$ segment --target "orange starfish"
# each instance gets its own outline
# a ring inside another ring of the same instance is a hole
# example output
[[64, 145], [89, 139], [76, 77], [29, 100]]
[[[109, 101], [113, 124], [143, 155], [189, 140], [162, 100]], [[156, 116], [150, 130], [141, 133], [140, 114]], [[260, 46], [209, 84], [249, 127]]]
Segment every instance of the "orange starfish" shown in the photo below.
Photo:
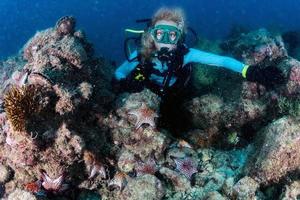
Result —
[[159, 117], [158, 116], [158, 115], [155, 111], [148, 107], [147, 107], [145, 103], [142, 103], [141, 107], [136, 109], [134, 109], [128, 112], [128, 114], [133, 115], [136, 117], [136, 121], [135, 125], [136, 129], [139, 129], [143, 124], [147, 124], [152, 127], [155, 128], [155, 118]]

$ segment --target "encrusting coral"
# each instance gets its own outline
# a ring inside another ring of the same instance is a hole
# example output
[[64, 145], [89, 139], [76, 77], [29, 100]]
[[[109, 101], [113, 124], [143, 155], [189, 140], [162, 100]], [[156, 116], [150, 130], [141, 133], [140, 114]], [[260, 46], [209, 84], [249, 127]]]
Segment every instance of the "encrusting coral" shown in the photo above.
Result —
[[10, 200], [37, 200], [38, 198], [34, 196], [34, 195], [29, 192], [19, 189], [17, 189], [9, 195], [7, 199]]
[[277, 182], [284, 178], [284, 176], [293, 171], [297, 170], [300, 164], [300, 153], [299, 146], [300, 142], [299, 139], [300, 135], [299, 131], [300, 127], [299, 124], [299, 120], [289, 116], [285, 116], [273, 122], [263, 129], [261, 130], [260, 135], [257, 139], [256, 143], [258, 148], [253, 157], [246, 166], [247, 174], [256, 181], [260, 184], [265, 185], [272, 183]]
[[12, 173], [11, 175], [11, 171], [7, 166], [1, 165], [0, 166], [0, 183], [4, 183], [8, 181], [11, 177]]

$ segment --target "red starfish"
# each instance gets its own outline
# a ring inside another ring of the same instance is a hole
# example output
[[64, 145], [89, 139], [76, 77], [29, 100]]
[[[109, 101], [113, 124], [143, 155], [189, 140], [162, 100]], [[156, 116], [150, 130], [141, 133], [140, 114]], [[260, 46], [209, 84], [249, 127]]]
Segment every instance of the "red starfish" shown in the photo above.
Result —
[[135, 169], [138, 177], [139, 176], [146, 174], [150, 174], [154, 175], [158, 170], [158, 167], [154, 158], [155, 157], [151, 157], [149, 158], [144, 162], [140, 160], [140, 162], [139, 160]]
[[139, 129], [143, 124], [147, 124], [154, 128], [155, 128], [155, 118], [159, 117], [158, 116], [158, 115], [155, 111], [148, 107], [147, 107], [145, 103], [142, 103], [142, 105], [140, 108], [134, 109], [129, 111], [128, 114], [133, 115], [137, 118], [136, 121], [135, 125], [136, 129]]
[[175, 164], [176, 164], [176, 168], [179, 172], [183, 174], [190, 180], [193, 174], [198, 172], [197, 167], [197, 165], [192, 158], [188, 157], [187, 157], [183, 159], [178, 158], [174, 158]]

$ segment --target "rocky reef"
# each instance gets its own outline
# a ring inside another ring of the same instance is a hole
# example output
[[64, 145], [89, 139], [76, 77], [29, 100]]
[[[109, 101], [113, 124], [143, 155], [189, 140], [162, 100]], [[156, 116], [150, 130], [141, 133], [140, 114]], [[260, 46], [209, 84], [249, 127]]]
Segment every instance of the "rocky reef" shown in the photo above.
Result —
[[136, 200], [227, 199], [296, 199], [299, 195], [299, 170], [300, 160], [299, 137], [300, 129], [299, 124], [300, 62], [290, 55], [280, 34], [261, 29], [233, 35], [225, 41], [209, 41], [201, 38], [197, 48], [221, 54], [231, 55], [249, 64], [258, 64], [262, 67], [276, 66], [283, 71], [286, 82], [273, 88], [266, 88], [261, 85], [243, 80], [239, 74], [223, 69], [200, 65], [195, 65], [192, 80], [193, 91], [183, 104], [185, 115], [189, 117], [188, 130], [179, 136], [158, 123], [161, 117], [160, 108], [161, 98], [148, 89], [135, 93], [114, 94], [110, 82], [115, 67], [106, 59], [96, 57], [93, 53], [93, 48], [82, 31], [76, 29], [76, 19], [70, 15], [59, 19], [54, 27], [36, 33], [25, 45], [18, 55], [1, 62], [0, 93], [0, 199], [108, 199]]
[[[93, 57], [93, 49], [82, 31], [75, 29], [76, 20], [72, 17], [67, 16], [59, 20], [54, 28], [50, 28], [36, 33], [23, 48], [19, 57], [12, 58], [2, 63], [4, 71], [1, 87], [1, 104], [4, 108], [1, 114], [1, 143], [0, 158], [3, 165], [2, 182], [6, 193], [8, 194], [19, 188], [38, 196], [44, 196], [59, 195], [67, 190], [70, 191], [70, 199], [75, 190], [74, 184], [95, 176], [94, 167], [103, 167], [107, 165], [106, 157], [110, 151], [109, 138], [106, 127], [99, 122], [101, 117], [105, 116], [114, 97], [109, 84], [113, 70], [111, 64], [102, 58]], [[94, 156], [95, 162], [88, 163], [93, 166], [86, 167], [83, 160], [86, 151]], [[10, 175], [4, 175], [4, 168], [9, 168]], [[86, 171], [86, 173], [77, 173]]]

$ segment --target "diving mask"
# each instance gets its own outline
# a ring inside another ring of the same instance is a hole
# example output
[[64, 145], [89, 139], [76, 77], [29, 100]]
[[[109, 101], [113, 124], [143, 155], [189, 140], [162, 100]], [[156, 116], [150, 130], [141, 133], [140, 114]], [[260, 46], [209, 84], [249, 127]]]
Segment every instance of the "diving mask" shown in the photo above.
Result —
[[151, 29], [150, 32], [155, 41], [159, 43], [170, 44], [177, 44], [177, 43], [181, 36], [181, 32], [177, 27], [168, 25], [157, 25]]

